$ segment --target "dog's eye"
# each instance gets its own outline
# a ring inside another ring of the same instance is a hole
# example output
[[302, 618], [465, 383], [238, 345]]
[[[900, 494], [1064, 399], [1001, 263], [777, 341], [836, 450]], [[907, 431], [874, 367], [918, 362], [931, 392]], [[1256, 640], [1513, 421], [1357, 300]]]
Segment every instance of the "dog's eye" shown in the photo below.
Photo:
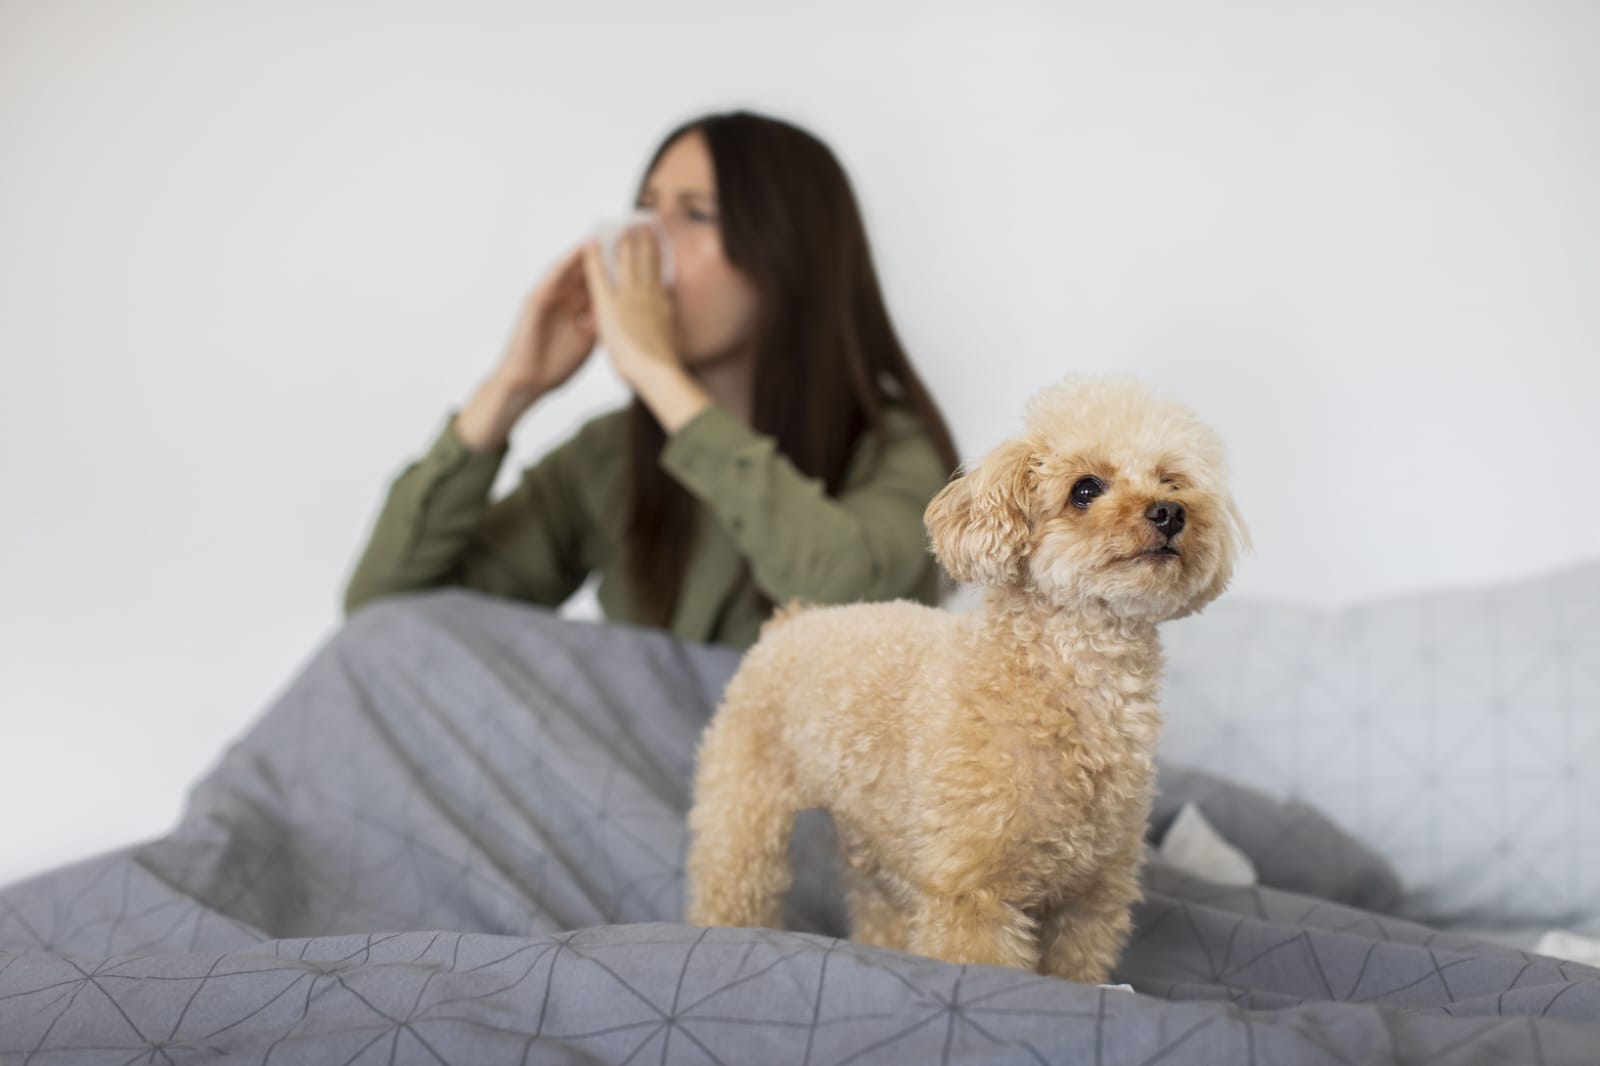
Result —
[[1093, 500], [1104, 492], [1104, 485], [1095, 477], [1086, 477], [1077, 481], [1073, 486], [1070, 493], [1070, 503], [1079, 508], [1087, 508]]

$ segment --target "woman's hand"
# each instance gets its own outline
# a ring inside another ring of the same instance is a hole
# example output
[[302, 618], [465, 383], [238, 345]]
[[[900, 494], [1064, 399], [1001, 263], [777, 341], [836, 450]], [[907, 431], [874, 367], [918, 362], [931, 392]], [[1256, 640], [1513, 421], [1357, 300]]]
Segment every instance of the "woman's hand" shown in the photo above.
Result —
[[527, 297], [494, 378], [507, 391], [532, 403], [570, 378], [593, 351], [597, 336], [591, 298], [586, 284], [583, 264], [584, 246], [578, 246], [557, 263]]
[[618, 240], [615, 283], [607, 276], [599, 241], [589, 241], [584, 250], [584, 268], [600, 338], [619, 374], [635, 392], [644, 393], [660, 378], [674, 374], [688, 376], [675, 349], [673, 304], [660, 282], [660, 253], [653, 233], [647, 226], [639, 225], [628, 228]]
[[605, 273], [598, 241], [586, 247], [584, 263], [600, 337], [620, 375], [649, 408], [666, 433], [672, 434], [713, 402], [710, 396], [690, 375], [675, 348], [672, 301], [661, 285], [659, 251], [649, 227], [635, 226], [619, 240], [616, 284]]
[[511, 337], [498, 365], [455, 419], [456, 434], [472, 449], [490, 452], [505, 446], [512, 428], [534, 402], [569, 379], [593, 351], [597, 335], [583, 268], [583, 245], [578, 246], [563, 257], [525, 298]]

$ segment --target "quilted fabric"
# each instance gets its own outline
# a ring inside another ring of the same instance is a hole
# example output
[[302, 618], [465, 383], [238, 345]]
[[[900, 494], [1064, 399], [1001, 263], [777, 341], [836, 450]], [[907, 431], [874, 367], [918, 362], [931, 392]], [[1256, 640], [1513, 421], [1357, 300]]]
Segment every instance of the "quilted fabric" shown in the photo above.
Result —
[[1286, 797], [1307, 801], [1394, 863], [1404, 886], [1399, 912], [1425, 923], [1482, 927], [1538, 925], [1600, 931], [1600, 563], [1590, 563], [1540, 578], [1477, 589], [1404, 596], [1329, 611], [1225, 596], [1202, 614], [1170, 624], [1162, 631], [1168, 659], [1163, 757]]
[[[701, 929], [681, 924], [685, 820], [695, 740], [738, 656], [650, 631], [576, 624], [508, 602], [452, 591], [376, 604], [357, 613], [198, 784], [173, 832], [0, 890], [0, 1061], [42, 1064], [235, 1062], [240, 1063], [1094, 1063], [1587, 1063], [1600, 1043], [1600, 971], [1434, 930], [1268, 884], [1238, 889], [1213, 885], [1153, 864], [1116, 979], [1134, 986], [1131, 994], [1003, 968], [957, 965], [844, 941], [836, 856], [826, 817], [804, 817], [794, 837], [797, 876], [787, 930]], [[1300, 805], [1260, 803], [1252, 791], [1163, 766], [1161, 812], [1194, 802], [1258, 861], [1263, 877], [1353, 899], [1380, 901], [1389, 890], [1383, 866]]]

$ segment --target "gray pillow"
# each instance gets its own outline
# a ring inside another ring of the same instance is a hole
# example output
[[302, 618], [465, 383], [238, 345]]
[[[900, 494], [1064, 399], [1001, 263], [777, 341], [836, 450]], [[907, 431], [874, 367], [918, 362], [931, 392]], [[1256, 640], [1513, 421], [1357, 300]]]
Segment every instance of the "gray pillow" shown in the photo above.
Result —
[[1305, 800], [1394, 864], [1404, 889], [1397, 913], [1434, 925], [1547, 926], [1600, 932], [1600, 562], [1537, 578], [1477, 589], [1399, 596], [1334, 610], [1225, 597], [1203, 613], [1162, 628], [1168, 660], [1162, 757], [1292, 800]]

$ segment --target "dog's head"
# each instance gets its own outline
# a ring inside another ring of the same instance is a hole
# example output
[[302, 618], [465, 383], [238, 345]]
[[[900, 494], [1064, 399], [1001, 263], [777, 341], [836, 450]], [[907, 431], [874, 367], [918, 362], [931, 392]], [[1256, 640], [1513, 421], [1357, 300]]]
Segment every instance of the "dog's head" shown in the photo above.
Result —
[[1017, 585], [1067, 610], [1100, 600], [1122, 616], [1160, 621], [1193, 613], [1218, 596], [1229, 582], [1238, 550], [1248, 545], [1248, 533], [1226, 486], [1224, 453], [1219, 437], [1183, 405], [1157, 397], [1135, 380], [1120, 378], [1071, 378], [1032, 399], [1023, 434], [996, 447], [976, 468], [947, 484], [924, 513], [935, 554], [954, 579], [990, 586]]

